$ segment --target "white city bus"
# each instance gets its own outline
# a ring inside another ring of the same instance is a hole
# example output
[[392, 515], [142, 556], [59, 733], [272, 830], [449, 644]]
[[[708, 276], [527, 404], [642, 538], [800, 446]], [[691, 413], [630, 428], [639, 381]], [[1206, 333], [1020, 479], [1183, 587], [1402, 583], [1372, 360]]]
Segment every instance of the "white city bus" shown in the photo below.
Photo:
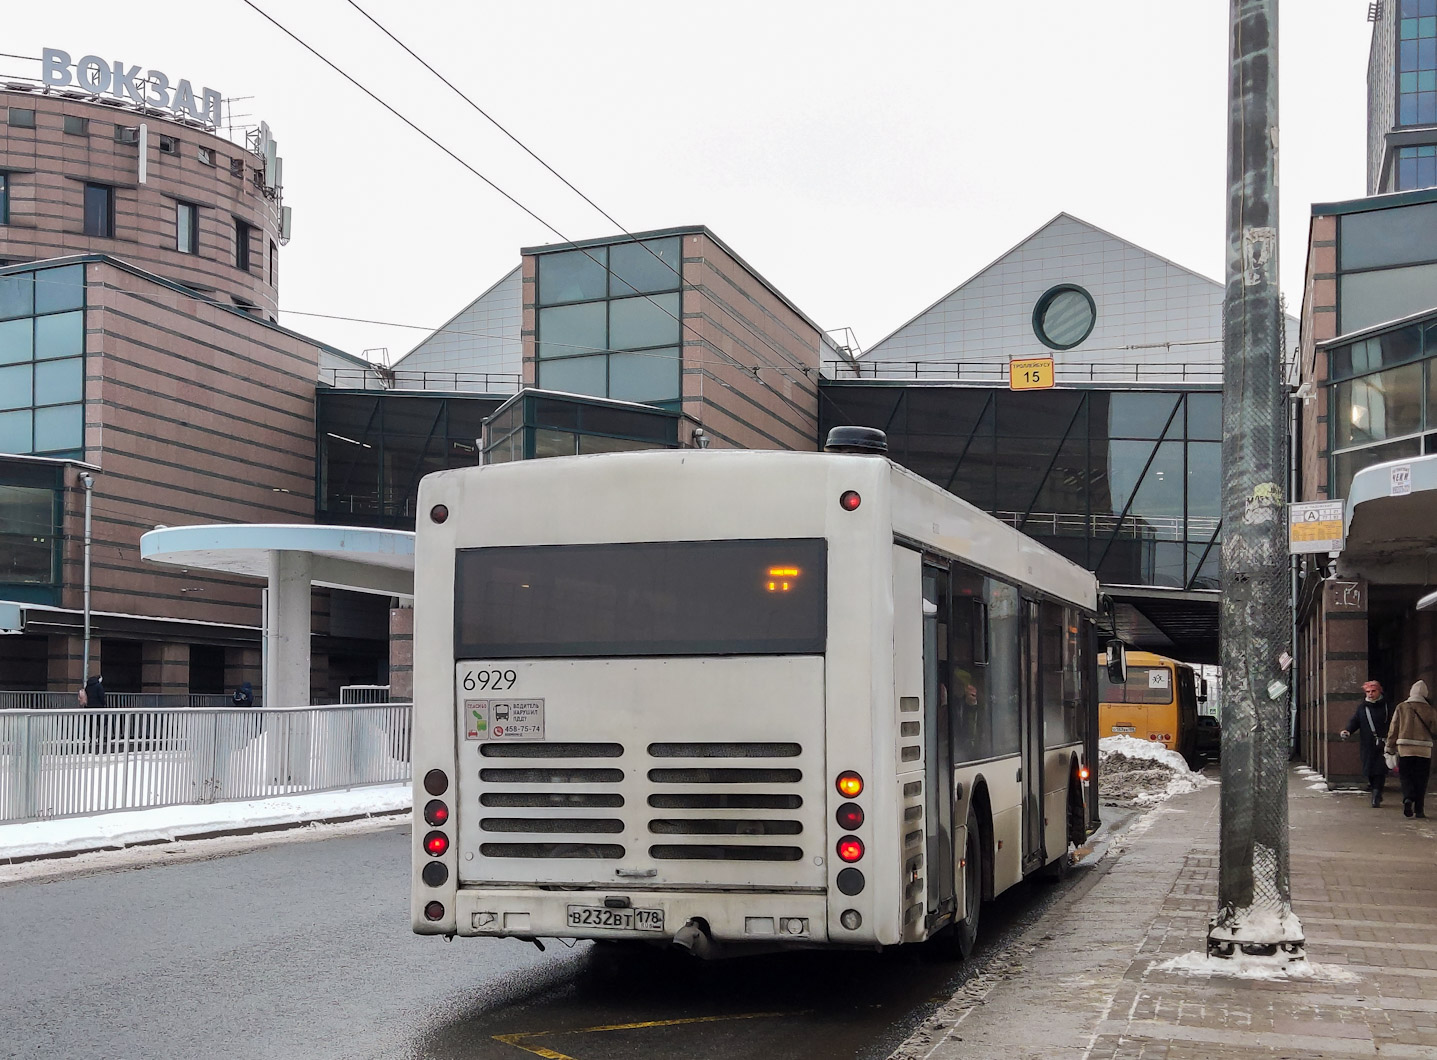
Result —
[[1086, 571], [885, 458], [855, 454], [687, 450], [563, 457], [439, 472], [421, 482], [415, 587], [413, 767], [416, 787], [411, 910], [416, 933], [531, 939], [559, 937], [676, 942], [701, 956], [779, 946], [883, 946], [940, 937], [965, 954], [976, 936], [981, 903], [1038, 871], [1060, 872], [1095, 820], [1095, 579]]

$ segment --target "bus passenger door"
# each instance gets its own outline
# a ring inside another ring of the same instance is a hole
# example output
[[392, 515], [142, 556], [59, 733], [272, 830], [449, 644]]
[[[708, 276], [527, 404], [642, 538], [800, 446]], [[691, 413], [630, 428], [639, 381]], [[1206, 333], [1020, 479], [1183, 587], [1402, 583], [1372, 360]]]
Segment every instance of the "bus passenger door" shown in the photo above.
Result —
[[1044, 865], [1043, 780], [1043, 717], [1041, 667], [1040, 604], [1024, 598], [1023, 649], [1023, 691], [1021, 715], [1021, 770], [1023, 854], [1022, 869], [1025, 874]]
[[926, 909], [929, 923], [952, 907], [954, 895], [953, 808], [953, 775], [949, 703], [952, 694], [947, 654], [949, 645], [949, 571], [926, 564], [923, 569], [923, 602], [924, 742], [925, 746], [927, 898]]

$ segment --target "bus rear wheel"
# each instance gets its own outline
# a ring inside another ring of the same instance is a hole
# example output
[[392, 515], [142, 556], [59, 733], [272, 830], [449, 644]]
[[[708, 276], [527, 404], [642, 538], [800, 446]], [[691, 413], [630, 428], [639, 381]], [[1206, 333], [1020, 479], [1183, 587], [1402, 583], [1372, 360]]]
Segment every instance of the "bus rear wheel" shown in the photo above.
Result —
[[978, 936], [982, 899], [982, 885], [984, 865], [983, 851], [977, 816], [970, 806], [966, 823], [966, 837], [963, 878], [963, 886], [965, 917], [950, 927], [948, 944], [955, 957], [966, 959], [972, 952]]

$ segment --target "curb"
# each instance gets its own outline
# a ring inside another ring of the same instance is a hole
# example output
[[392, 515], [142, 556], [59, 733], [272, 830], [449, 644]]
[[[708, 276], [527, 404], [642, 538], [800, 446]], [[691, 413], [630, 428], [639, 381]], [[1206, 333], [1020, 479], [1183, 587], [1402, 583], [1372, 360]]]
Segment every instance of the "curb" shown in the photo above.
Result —
[[401, 810], [381, 811], [314, 818], [274, 824], [195, 831], [164, 837], [106, 844], [78, 849], [8, 857], [0, 855], [0, 866], [11, 866], [40, 861], [65, 859], [93, 853], [112, 852], [144, 846], [160, 846], [179, 842], [289, 831], [315, 824], [340, 824], [369, 819], [408, 818], [412, 816], [412, 809], [406, 808]]

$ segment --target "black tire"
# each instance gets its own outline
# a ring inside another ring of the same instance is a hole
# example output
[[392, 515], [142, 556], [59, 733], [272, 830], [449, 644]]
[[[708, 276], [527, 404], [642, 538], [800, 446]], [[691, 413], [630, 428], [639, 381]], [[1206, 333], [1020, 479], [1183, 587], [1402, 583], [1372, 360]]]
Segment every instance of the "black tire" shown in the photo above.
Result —
[[1082, 844], [1073, 836], [1082, 834], [1085, 839], [1086, 823], [1083, 817], [1082, 800], [1080, 790], [1075, 786], [1075, 782], [1070, 782], [1067, 800], [1065, 823], [1066, 827], [1065, 844], [1060, 856], [1043, 867], [1038, 874], [1045, 881], [1058, 882], [1066, 878], [1071, 864], [1069, 847]]
[[948, 929], [950, 940], [949, 945], [955, 957], [966, 959], [971, 955], [978, 937], [981, 913], [984, 871], [984, 852], [977, 817], [974, 811], [970, 806], [966, 823], [966, 839], [963, 880], [966, 916]]

